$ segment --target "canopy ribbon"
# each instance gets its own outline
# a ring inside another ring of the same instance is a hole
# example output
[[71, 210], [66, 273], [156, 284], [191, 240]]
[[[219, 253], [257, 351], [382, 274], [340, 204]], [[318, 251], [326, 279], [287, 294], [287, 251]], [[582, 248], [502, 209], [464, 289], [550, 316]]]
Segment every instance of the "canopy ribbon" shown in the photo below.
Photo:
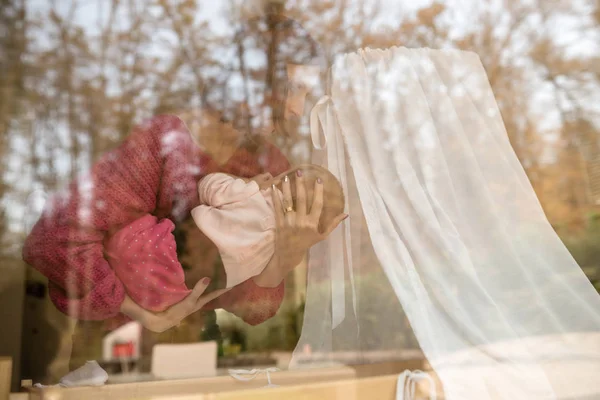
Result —
[[279, 369], [274, 367], [270, 367], [272, 368], [247, 370], [243, 369], [231, 369], [227, 372], [235, 379], [242, 381], [249, 381], [254, 379], [258, 374], [263, 372], [266, 373], [268, 384], [264, 387], [280, 387], [271, 383], [270, 373], [273, 372], [279, 371]]
[[435, 383], [433, 379], [429, 374], [419, 370], [412, 371], [406, 370], [399, 375], [397, 385], [396, 400], [416, 400], [417, 385], [419, 381], [426, 380], [429, 384], [429, 400], [436, 400], [437, 396]]
[[[340, 181], [344, 195], [348, 197], [348, 184], [347, 180], [345, 148], [341, 128], [337, 120], [334, 104], [330, 96], [324, 95], [316, 104], [310, 112], [310, 127], [312, 144], [318, 150], [326, 150], [327, 158], [324, 166]], [[350, 239], [350, 223], [343, 221], [343, 232], [337, 229], [328, 237], [329, 247], [329, 256], [331, 268], [332, 310], [332, 329], [338, 326], [345, 318], [345, 284], [344, 261], [348, 261], [348, 272], [351, 284], [353, 305], [355, 315], [357, 310], [352, 261], [352, 245]], [[348, 205], [347, 202], [344, 206], [344, 212], [348, 214]], [[324, 132], [321, 136], [321, 127]]]

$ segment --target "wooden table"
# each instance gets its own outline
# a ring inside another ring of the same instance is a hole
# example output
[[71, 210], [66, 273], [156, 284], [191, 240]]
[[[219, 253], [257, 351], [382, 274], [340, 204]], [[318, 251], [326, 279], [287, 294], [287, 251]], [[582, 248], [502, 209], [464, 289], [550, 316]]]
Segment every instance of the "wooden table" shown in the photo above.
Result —
[[8, 399], [10, 393], [12, 373], [12, 359], [9, 357], [0, 357], [0, 400], [4, 400]]

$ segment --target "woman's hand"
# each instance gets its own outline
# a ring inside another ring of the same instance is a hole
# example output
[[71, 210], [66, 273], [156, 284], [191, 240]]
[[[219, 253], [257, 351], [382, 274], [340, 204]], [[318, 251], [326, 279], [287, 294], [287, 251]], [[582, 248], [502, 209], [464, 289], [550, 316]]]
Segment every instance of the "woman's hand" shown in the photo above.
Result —
[[292, 199], [290, 183], [287, 177], [283, 180], [283, 200], [279, 195], [279, 191], [273, 186], [272, 193], [276, 219], [276, 235], [274, 256], [261, 274], [253, 278], [257, 285], [265, 287], [277, 287], [288, 273], [300, 264], [306, 253], [313, 245], [325, 239], [348, 215], [340, 213], [322, 233], [318, 228], [323, 206], [323, 185], [320, 179], [316, 180], [312, 202], [308, 205], [304, 179], [300, 170], [298, 170], [296, 180], [296, 205]]
[[159, 333], [167, 330], [177, 325], [188, 316], [204, 307], [207, 303], [231, 289], [225, 289], [217, 290], [207, 295], [203, 296], [202, 295], [210, 283], [210, 278], [202, 278], [195, 286], [191, 293], [181, 301], [164, 311], [155, 313], [142, 308], [127, 296], [121, 306], [121, 312], [138, 321], [148, 330]]

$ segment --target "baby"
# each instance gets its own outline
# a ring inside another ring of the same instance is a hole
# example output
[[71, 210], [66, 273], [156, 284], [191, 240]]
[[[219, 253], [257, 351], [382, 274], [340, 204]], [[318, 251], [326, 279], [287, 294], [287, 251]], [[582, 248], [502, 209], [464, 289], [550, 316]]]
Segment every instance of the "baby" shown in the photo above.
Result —
[[[282, 186], [285, 176], [289, 177], [292, 196], [295, 204], [297, 171], [301, 169], [305, 182], [307, 199], [312, 200], [316, 181], [321, 178], [323, 186], [323, 207], [319, 225], [321, 233], [344, 209], [344, 195], [338, 180], [327, 169], [314, 165], [305, 165], [289, 170], [274, 178], [262, 176], [256, 179], [239, 178], [223, 173], [209, 174], [199, 181], [198, 186], [200, 205], [191, 211], [192, 218], [198, 227], [218, 248], [225, 270], [227, 288], [231, 288], [261, 273], [273, 256], [275, 247], [275, 211], [272, 199], [273, 184], [281, 197]], [[173, 235], [174, 223], [168, 219], [159, 220], [151, 215], [145, 215], [118, 231], [108, 239], [105, 248], [106, 258], [132, 299], [143, 308], [152, 311], [162, 311], [186, 297], [190, 292], [185, 283], [184, 271], [177, 258], [175, 239]]]
[[319, 177], [324, 185], [322, 214], [319, 223], [319, 229], [322, 233], [344, 209], [344, 196], [341, 186], [337, 180], [327, 169], [314, 165], [306, 165], [292, 169], [273, 179], [254, 180], [238, 178], [224, 173], [209, 174], [198, 183], [200, 205], [192, 210], [191, 214], [197, 226], [219, 249], [226, 275], [226, 287], [230, 288], [261, 273], [274, 254], [276, 220], [272, 196], [273, 184], [278, 192], [278, 196], [282, 197], [281, 186], [285, 176], [289, 177], [292, 197], [295, 203], [296, 193], [296, 172], [301, 169], [305, 183], [307, 198], [312, 200], [316, 181]]

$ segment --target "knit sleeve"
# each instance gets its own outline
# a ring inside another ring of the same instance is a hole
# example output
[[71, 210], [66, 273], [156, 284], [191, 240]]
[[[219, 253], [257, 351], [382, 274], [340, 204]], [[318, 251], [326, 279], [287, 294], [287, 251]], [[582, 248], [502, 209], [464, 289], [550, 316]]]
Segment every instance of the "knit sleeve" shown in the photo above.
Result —
[[125, 289], [105, 259], [103, 242], [108, 232], [113, 232], [144, 214], [150, 213], [155, 209], [163, 162], [160, 148], [162, 135], [166, 132], [187, 129], [179, 118], [172, 116], [159, 116], [137, 126], [124, 142], [115, 149], [107, 153], [93, 165], [90, 172], [70, 185], [65, 193], [55, 195], [47, 203], [43, 213], [26, 239], [23, 249], [23, 260], [48, 277], [50, 298], [60, 311], [77, 319], [102, 320], [118, 315], [125, 294]]
[[244, 282], [236, 286], [230, 291], [226, 293], [207, 305], [207, 309], [218, 308], [222, 308], [240, 318], [250, 325], [257, 325], [275, 316], [279, 309], [284, 296], [284, 282], [274, 288], [264, 288], [256, 285], [252, 279], [249, 279]]
[[183, 269], [177, 257], [175, 239], [172, 233], [175, 227], [172, 221], [166, 218], [161, 220], [152, 215], [147, 214], [124, 227], [106, 240], [104, 250], [105, 257], [118, 278], [123, 284], [128, 295], [135, 303], [147, 310], [155, 312], [163, 311], [179, 302], [192, 292], [185, 286], [185, 278]]

